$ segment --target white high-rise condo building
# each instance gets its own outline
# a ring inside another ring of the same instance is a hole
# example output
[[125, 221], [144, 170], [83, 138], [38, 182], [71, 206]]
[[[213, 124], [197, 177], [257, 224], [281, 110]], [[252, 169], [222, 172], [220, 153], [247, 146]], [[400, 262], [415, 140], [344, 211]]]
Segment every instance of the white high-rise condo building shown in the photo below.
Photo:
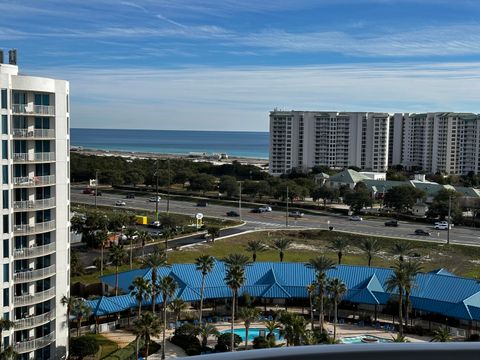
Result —
[[418, 114], [357, 112], [283, 111], [274, 110], [270, 114], [270, 174], [281, 175], [294, 169], [305, 171], [316, 166], [326, 166], [332, 168], [342, 168], [353, 166], [370, 171], [383, 172], [390, 166], [399, 165], [409, 169], [416, 169], [428, 173], [459, 174], [478, 173], [480, 169], [480, 116], [469, 113], [430, 113]]
[[61, 304], [62, 296], [69, 296], [70, 210], [69, 170], [69, 82], [61, 80], [20, 75], [16, 63], [16, 53], [13, 49], [9, 54], [9, 64], [3, 63], [3, 52], [0, 50], [0, 72], [1, 160], [2, 174], [1, 195], [2, 209], [1, 220], [3, 251], [3, 265], [0, 269], [0, 276], [3, 280], [2, 289], [2, 317], [14, 322], [14, 327], [7, 331], [2, 331], [2, 347], [12, 346], [19, 355], [19, 359], [65, 359], [68, 353], [66, 308]]

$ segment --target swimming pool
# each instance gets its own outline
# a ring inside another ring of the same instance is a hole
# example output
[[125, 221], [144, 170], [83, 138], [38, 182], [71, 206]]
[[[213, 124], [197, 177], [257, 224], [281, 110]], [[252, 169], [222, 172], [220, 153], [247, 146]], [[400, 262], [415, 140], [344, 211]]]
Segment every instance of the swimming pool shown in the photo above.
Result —
[[[248, 341], [253, 341], [253, 339], [259, 335], [260, 330], [265, 330], [265, 334], [269, 333], [267, 332], [269, 331], [264, 328], [249, 328], [248, 339]], [[234, 328], [234, 333], [240, 336], [244, 342], [245, 336], [245, 328], [236, 328], [235, 330]], [[277, 340], [282, 339], [284, 339], [280, 336], [278, 328], [274, 331], [275, 339]], [[221, 331], [221, 334], [226, 333], [231, 333], [230, 329], [226, 330]]]
[[390, 343], [393, 341], [391, 340], [382, 338], [370, 335], [361, 335], [353, 337], [345, 337], [340, 339], [341, 342], [345, 344], [351, 344], [378, 343]]

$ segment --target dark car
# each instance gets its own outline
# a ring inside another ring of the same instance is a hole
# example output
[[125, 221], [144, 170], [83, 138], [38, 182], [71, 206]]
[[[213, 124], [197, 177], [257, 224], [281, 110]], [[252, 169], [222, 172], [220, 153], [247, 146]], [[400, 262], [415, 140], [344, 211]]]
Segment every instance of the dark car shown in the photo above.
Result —
[[196, 206], [199, 207], [207, 207], [208, 203], [205, 201], [199, 201]]
[[265, 211], [261, 208], [255, 208], [250, 211], [253, 213], [264, 213]]
[[133, 194], [127, 194], [126, 197], [128, 199], [134, 199], [135, 197], [135, 195]]
[[229, 211], [225, 214], [229, 217], [238, 217], [240, 216], [238, 212], [231, 210], [233, 211]]
[[419, 229], [415, 230], [414, 234], [417, 235], [426, 236], [430, 236], [431, 234], [431, 233], [426, 231], [422, 229]]
[[390, 227], [398, 227], [398, 221], [394, 220], [390, 220], [390, 221], [385, 222], [385, 226]]

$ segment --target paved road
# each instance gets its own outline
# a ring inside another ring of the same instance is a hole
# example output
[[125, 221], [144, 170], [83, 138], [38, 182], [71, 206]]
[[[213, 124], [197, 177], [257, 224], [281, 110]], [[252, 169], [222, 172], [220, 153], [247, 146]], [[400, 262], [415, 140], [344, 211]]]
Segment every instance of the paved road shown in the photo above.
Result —
[[[289, 218], [289, 227], [298, 229], [309, 228], [327, 229], [331, 225], [336, 230], [361, 234], [400, 238], [414, 240], [425, 240], [446, 243], [447, 231], [435, 231], [432, 226], [416, 223], [400, 222], [398, 227], [384, 227], [384, 220], [366, 220], [359, 222], [350, 221], [348, 217], [336, 215], [307, 215], [299, 219]], [[286, 221], [284, 212], [276, 211], [258, 214], [249, 212], [249, 209], [242, 209], [242, 218], [247, 224], [231, 231], [239, 233], [244, 231], [262, 229], [284, 229]], [[170, 200], [170, 212], [193, 215], [201, 211], [205, 216], [226, 218], [226, 211], [234, 210], [238, 212], [238, 208], [234, 208], [224, 205], [210, 204], [206, 207], [197, 207], [195, 202]], [[148, 197], [137, 197], [133, 199], [126, 199], [121, 195], [105, 193], [97, 198], [97, 204], [102, 205], [113, 206], [118, 199], [125, 201], [128, 208], [150, 210], [155, 211], [155, 202], [148, 202]], [[456, 227], [450, 231], [450, 239], [451, 243], [480, 246], [480, 231], [475, 229], [462, 227]], [[71, 199], [73, 203], [94, 204], [94, 196], [82, 194], [80, 189], [72, 188]], [[414, 230], [419, 228], [430, 231], [433, 236], [427, 237], [414, 235]], [[166, 202], [162, 199], [159, 207], [161, 212], [166, 210]]]

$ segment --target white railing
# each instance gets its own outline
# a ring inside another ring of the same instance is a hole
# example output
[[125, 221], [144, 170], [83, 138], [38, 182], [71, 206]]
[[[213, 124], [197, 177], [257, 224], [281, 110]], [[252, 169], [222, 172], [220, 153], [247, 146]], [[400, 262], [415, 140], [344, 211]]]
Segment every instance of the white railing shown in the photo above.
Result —
[[34, 224], [35, 225], [25, 224], [14, 224], [14, 231], [15, 235], [26, 234], [41, 232], [47, 231], [55, 228], [55, 220], [51, 220], [51, 221], [42, 222]]
[[14, 322], [15, 326], [15, 330], [21, 330], [26, 328], [30, 328], [41, 325], [50, 321], [54, 319], [55, 317], [55, 309], [52, 310], [46, 313], [40, 315], [28, 317], [21, 319], [15, 320]]
[[54, 116], [55, 114], [55, 106], [49, 105], [44, 105], [22, 104], [12, 104], [12, 112], [15, 114], [28, 114], [43, 115], [47, 115]]
[[27, 129], [13, 129], [13, 137], [16, 138], [54, 138], [55, 136], [55, 129], [35, 129], [31, 130]]
[[55, 205], [55, 197], [51, 197], [53, 198], [35, 200], [13, 201], [14, 209], [15, 210], [38, 209], [39, 209], [56, 206]]
[[55, 184], [55, 175], [45, 175], [47, 176], [21, 177], [14, 177], [13, 180], [13, 185], [16, 186], [34, 186], [51, 185]]
[[41, 292], [38, 292], [34, 294], [28, 294], [17, 296], [14, 297], [14, 305], [15, 307], [31, 305], [45, 301], [52, 298], [56, 296], [56, 291], [55, 287], [53, 287], [49, 289]]
[[51, 265], [51, 266], [45, 268], [34, 270], [29, 270], [15, 273], [14, 276], [14, 283], [17, 282], [26, 282], [38, 280], [48, 277], [54, 274], [55, 274], [56, 270], [55, 265]]
[[14, 252], [14, 256], [15, 260], [34, 257], [39, 256], [48, 255], [46, 254], [52, 253], [56, 250], [56, 246], [55, 242], [46, 245], [38, 246], [34, 246], [29, 248], [15, 249]]
[[35, 162], [54, 161], [55, 159], [55, 152], [35, 152], [33, 153], [14, 153], [13, 156], [13, 161], [16, 162]]
[[55, 331], [54, 331], [49, 334], [43, 337], [35, 339], [25, 341], [17, 343], [14, 346], [14, 350], [18, 353], [23, 353], [33, 351], [37, 349], [39, 349], [48, 345], [55, 341]]

